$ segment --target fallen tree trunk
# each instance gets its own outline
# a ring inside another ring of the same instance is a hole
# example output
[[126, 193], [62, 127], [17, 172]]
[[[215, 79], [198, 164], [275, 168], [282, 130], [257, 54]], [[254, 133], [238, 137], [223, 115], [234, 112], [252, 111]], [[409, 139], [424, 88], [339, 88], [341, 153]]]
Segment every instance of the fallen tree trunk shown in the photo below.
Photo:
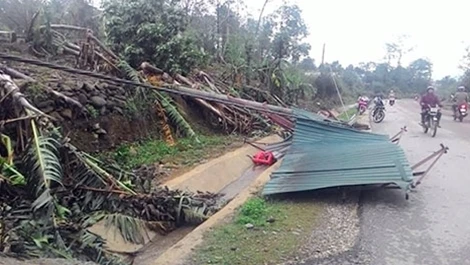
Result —
[[[82, 111], [86, 111], [85, 107], [79, 102], [78, 101], [63, 94], [51, 88], [45, 87], [46, 91], [56, 97], [62, 99], [67, 103], [71, 105], [75, 106]], [[5, 71], [7, 78], [9, 75], [19, 79], [23, 79], [28, 81], [31, 82], [37, 82], [36, 80], [20, 72], [10, 68], [6, 68], [7, 67], [2, 68], [0, 66], [0, 71], [6, 69], [4, 68], [8, 69]], [[24, 99], [24, 95], [22, 94], [21, 94], [26, 103], [28, 104], [25, 104], [31, 106], [34, 108], [36, 108], [29, 103], [29, 102]], [[7, 90], [10, 91], [6, 93], [12, 93], [12, 94], [16, 91], [16, 87], [11, 90]], [[11, 82], [10, 86], [16, 86], [16, 84], [10, 78]], [[2, 78], [0, 74], [0, 84], [2, 84], [2, 80], [6, 78]], [[38, 113], [34, 111], [36, 114], [47, 115], [43, 113], [42, 112]], [[19, 102], [24, 106], [23, 103]], [[18, 92], [20, 91], [18, 87]], [[14, 74], [9, 74], [9, 73], [13, 73]], [[29, 107], [25, 107], [28, 108], [29, 110]]]
[[10, 95], [16, 101], [24, 108], [36, 114], [40, 115], [45, 116], [51, 119], [55, 119], [44, 113], [31, 104], [28, 100], [26, 100], [25, 96], [22, 92], [21, 94], [19, 87], [14, 83], [9, 75], [7, 75], [1, 71], [0, 72], [0, 88], [4, 88], [5, 94]]
[[113, 59], [115, 60], [119, 60], [119, 57], [115, 54], [99, 40], [93, 35], [91, 31], [89, 31], [87, 35], [88, 38], [92, 40], [104, 51]]
[[35, 80], [32, 78], [26, 75], [11, 68], [4, 66], [0, 65], [0, 71], [2, 71], [6, 74], [14, 78], [21, 79], [23, 79], [30, 82], [34, 82]]
[[230, 96], [208, 92], [193, 89], [178, 85], [163, 85], [158, 87], [143, 83], [138, 83], [131, 81], [112, 77], [105, 75], [92, 72], [59, 65], [32, 59], [28, 59], [0, 52], [0, 58], [7, 60], [16, 61], [63, 71], [74, 74], [87, 76], [96, 78], [110, 82], [113, 84], [117, 82], [134, 86], [135, 87], [143, 87], [173, 94], [198, 98], [230, 105], [231, 104], [259, 111], [276, 113], [291, 116], [293, 115], [293, 110], [288, 108], [253, 101], [237, 98]]

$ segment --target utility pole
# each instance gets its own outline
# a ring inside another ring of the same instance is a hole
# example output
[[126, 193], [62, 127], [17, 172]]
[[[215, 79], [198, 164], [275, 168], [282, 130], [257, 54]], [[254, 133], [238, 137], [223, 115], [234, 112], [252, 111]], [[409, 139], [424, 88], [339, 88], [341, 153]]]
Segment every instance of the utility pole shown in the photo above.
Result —
[[324, 42], [322, 52], [322, 56], [321, 65], [325, 64], [324, 63], [325, 52], [325, 48], [326, 44]]

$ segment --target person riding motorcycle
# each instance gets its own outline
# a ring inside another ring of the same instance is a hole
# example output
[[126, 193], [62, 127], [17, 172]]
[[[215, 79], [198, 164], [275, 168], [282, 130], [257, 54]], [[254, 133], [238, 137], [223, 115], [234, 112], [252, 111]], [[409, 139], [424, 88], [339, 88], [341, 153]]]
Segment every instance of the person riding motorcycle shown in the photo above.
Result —
[[[442, 104], [441, 104], [439, 99], [435, 93], [434, 92], [434, 87], [430, 86], [426, 89], [426, 93], [422, 96], [420, 100], [421, 110], [421, 125], [424, 125], [426, 116], [429, 106], [434, 107], [438, 106], [442, 108]], [[441, 112], [437, 112], [437, 120], [438, 118], [437, 124], [439, 128], [440, 126]]]
[[452, 107], [453, 107], [454, 115], [458, 109], [456, 108], [462, 104], [467, 104], [469, 100], [468, 94], [465, 91], [465, 87], [463, 86], [459, 86], [456, 93], [455, 94], [452, 99], [454, 103]]
[[380, 95], [376, 95], [376, 97], [374, 99], [374, 104], [378, 106], [383, 106], [384, 104], [382, 98], [382, 96]]

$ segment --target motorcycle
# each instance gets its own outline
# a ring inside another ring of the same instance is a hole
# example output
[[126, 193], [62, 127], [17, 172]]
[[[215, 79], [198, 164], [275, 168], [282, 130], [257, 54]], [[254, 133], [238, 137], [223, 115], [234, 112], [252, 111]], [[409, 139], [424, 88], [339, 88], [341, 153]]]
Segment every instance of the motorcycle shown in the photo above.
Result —
[[455, 107], [453, 117], [455, 122], [458, 118], [460, 122], [462, 122], [464, 117], [466, 117], [468, 114], [468, 105], [465, 103]]
[[375, 105], [372, 111], [372, 116], [374, 123], [379, 123], [383, 121], [385, 117], [385, 106], [382, 100], [378, 100], [375, 104]]
[[440, 111], [438, 107], [436, 107], [428, 106], [426, 110], [424, 122], [424, 124], [422, 124], [424, 131], [424, 133], [427, 133], [430, 129], [431, 131], [431, 136], [434, 137], [436, 136], [438, 125], [438, 121], [439, 123], [437, 116], [439, 112]]
[[364, 100], [360, 99], [362, 100], [359, 100], [358, 105], [358, 110], [360, 115], [361, 115], [367, 110], [368, 102]]
[[395, 103], [395, 98], [393, 97], [392, 96], [389, 100], [390, 107], [391, 105], [392, 107]]

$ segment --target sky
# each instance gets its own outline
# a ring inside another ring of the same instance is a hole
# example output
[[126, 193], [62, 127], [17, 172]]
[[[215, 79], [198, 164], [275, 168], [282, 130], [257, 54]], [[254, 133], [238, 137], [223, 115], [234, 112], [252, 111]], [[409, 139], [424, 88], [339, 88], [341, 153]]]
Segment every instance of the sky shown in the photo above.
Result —
[[[309, 28], [310, 35], [306, 40], [313, 46], [310, 54], [317, 62], [321, 62], [322, 45], [326, 43], [325, 61], [330, 62], [337, 60], [345, 67], [350, 64], [356, 65], [361, 62], [384, 60], [385, 52], [385, 43], [395, 41], [401, 35], [408, 35], [409, 37], [406, 42], [410, 47], [415, 47], [413, 51], [403, 57], [401, 64], [405, 65], [414, 60], [420, 58], [429, 59], [433, 64], [433, 78], [438, 79], [447, 75], [456, 76], [462, 73], [459, 67], [466, 48], [470, 43], [468, 12], [470, 5], [470, 1], [460, 0], [437, 0], [433, 1], [411, 0], [313, 0], [291, 0], [302, 8], [304, 19]], [[265, 0], [250, 0], [249, 2], [251, 12], [258, 14]], [[281, 4], [282, 0], [271, 0], [269, 4], [271, 11]]]
[[[325, 62], [332, 62], [337, 60], [345, 67], [350, 64], [356, 65], [361, 62], [373, 61], [377, 62], [383, 60], [385, 53], [385, 43], [396, 41], [399, 35], [409, 35], [406, 42], [410, 47], [414, 47], [413, 51], [403, 57], [402, 64], [406, 65], [417, 58], [425, 58], [433, 62], [433, 78], [439, 79], [447, 75], [457, 76], [462, 73], [459, 67], [466, 47], [470, 45], [470, 37], [467, 18], [470, 7], [470, 0], [437, 0], [431, 1], [415, 0], [288, 0], [286, 2], [298, 4], [303, 12], [303, 17], [309, 28], [310, 36], [305, 40], [313, 47], [309, 55], [317, 61], [321, 62], [322, 45], [326, 44]], [[265, 0], [245, 0], [247, 11], [257, 17]], [[269, 0], [265, 14], [272, 12], [286, 0]], [[94, 0], [97, 4], [100, 0]]]

